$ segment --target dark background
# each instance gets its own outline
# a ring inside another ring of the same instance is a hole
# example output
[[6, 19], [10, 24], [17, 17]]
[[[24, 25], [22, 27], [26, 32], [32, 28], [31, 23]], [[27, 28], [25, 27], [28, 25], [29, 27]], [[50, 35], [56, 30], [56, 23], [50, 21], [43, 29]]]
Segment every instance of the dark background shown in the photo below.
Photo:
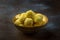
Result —
[[[60, 1], [58, 0], [0, 0], [0, 40], [60, 40]], [[48, 24], [44, 27], [46, 28], [41, 28], [40, 31], [41, 32], [39, 32], [33, 36], [27, 36], [25, 35], [17, 29], [16, 29], [11, 20], [12, 20], [13, 17], [20, 12], [20, 13], [26, 11], [30, 9], [34, 11], [39, 12], [40, 12], [46, 15], [47, 17], [48, 15], [49, 20]]]

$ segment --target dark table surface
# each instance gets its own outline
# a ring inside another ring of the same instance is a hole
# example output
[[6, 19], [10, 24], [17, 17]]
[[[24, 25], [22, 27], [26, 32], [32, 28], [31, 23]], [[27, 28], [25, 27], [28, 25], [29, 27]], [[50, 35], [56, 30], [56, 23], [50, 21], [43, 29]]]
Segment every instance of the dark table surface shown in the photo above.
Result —
[[[49, 0], [44, 1], [46, 0], [40, 1], [36, 1], [32, 0], [34, 1], [30, 0], [32, 1], [28, 0], [23, 1], [25, 0], [7, 0], [3, 1], [5, 0], [0, 0], [0, 40], [60, 40], [60, 7], [59, 3], [60, 1], [54, 0], [56, 1], [52, 0], [54, 1], [51, 0], [47, 1]], [[47, 17], [48, 15], [49, 20], [48, 24], [43, 28], [41, 28], [39, 32], [36, 34], [32, 36], [27, 36], [22, 33], [22, 32], [17, 29], [16, 28], [13, 24], [12, 21], [11, 21], [14, 16], [20, 12], [20, 13], [26, 11], [30, 9], [34, 10], [32, 11], [40, 12], [46, 15]]]

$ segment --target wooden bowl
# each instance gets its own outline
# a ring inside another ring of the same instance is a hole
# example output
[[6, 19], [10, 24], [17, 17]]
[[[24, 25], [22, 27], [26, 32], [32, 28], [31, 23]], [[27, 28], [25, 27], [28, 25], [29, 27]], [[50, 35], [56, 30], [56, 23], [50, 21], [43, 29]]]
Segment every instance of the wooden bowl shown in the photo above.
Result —
[[[14, 23], [16, 19], [17, 14], [12, 20], [12, 21], [16, 28], [26, 34], [28, 34], [35, 33], [39, 31], [39, 28], [44, 27], [48, 22], [48, 17], [42, 14], [40, 14], [44, 16], [43, 17], [44, 23], [40, 26], [31, 27], [27, 27], [19, 26], [15, 24]], [[18, 15], [19, 15], [19, 14], [18, 13]]]

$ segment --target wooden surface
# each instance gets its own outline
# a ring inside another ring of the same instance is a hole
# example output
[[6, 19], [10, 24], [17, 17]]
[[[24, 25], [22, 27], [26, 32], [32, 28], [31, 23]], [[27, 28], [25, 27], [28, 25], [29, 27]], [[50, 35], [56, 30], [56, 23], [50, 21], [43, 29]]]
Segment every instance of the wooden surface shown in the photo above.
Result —
[[[20, 0], [16, 1], [16, 0], [13, 1], [5, 1], [3, 0], [3, 1], [1, 0], [0, 2], [2, 3], [0, 3], [0, 40], [60, 40], [60, 7], [59, 7], [59, 3], [57, 1], [54, 1], [54, 3], [53, 2], [51, 3], [51, 1], [47, 1], [47, 4], [45, 3], [45, 1], [43, 1], [43, 3], [38, 3], [38, 0], [36, 4], [35, 2], [29, 1], [26, 0], [26, 1], [19, 1]], [[12, 21], [11, 21], [14, 16], [20, 12], [20, 13], [26, 11], [26, 10], [32, 9], [33, 11], [40, 12], [48, 16], [49, 20], [48, 24], [44, 28], [39, 29], [40, 31], [37, 34], [31, 36], [26, 36], [26, 35], [24, 35], [22, 32], [15, 28], [15, 26], [13, 25]], [[21, 4], [20, 2], [22, 2]], [[24, 2], [24, 3], [23, 3]], [[58, 4], [58, 5], [57, 5]]]

